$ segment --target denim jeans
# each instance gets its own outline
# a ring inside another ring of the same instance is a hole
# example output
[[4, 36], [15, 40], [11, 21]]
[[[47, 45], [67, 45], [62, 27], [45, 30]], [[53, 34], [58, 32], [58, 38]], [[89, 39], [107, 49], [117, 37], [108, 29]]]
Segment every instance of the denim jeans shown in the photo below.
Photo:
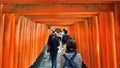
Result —
[[57, 68], [57, 53], [59, 52], [55, 51], [51, 51], [50, 53], [52, 65], [53, 68]]

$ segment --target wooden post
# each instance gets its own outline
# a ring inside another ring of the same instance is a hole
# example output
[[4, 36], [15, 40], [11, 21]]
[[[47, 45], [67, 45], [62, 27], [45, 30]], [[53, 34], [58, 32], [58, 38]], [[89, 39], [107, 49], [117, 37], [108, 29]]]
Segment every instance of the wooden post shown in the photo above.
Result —
[[[88, 67], [89, 68], [90, 68], [90, 56], [89, 47], [88, 34], [88, 24], [87, 20], [85, 20], [79, 23], [80, 27], [79, 25], [80, 35], [80, 39], [79, 37], [80, 41], [80, 47], [81, 51], [82, 59], [84, 62]], [[86, 56], [87, 56], [87, 57], [86, 58]]]
[[99, 29], [99, 33], [100, 39], [99, 37], [100, 41], [100, 51], [101, 59], [100, 57], [101, 63], [101, 67], [104, 68], [109, 68], [109, 64], [108, 53], [108, 46], [105, 44], [107, 44], [106, 40], [107, 38], [106, 37], [106, 33], [107, 29], [106, 31], [106, 25], [105, 25], [107, 20], [106, 17], [105, 13], [103, 12], [101, 12], [99, 16], [99, 24], [98, 25]]
[[90, 55], [89, 49], [90, 51], [89, 46], [90, 48], [89, 41], [89, 35], [88, 22], [87, 20], [84, 20], [83, 24], [83, 28], [84, 28], [82, 31], [84, 37], [83, 38], [83, 42], [84, 40], [83, 44], [84, 44], [83, 48], [84, 50], [84, 54], [85, 56], [83, 57], [88, 56], [89, 58], [85, 58], [85, 63], [88, 67], [89, 68], [90, 68], [91, 64], [90, 66]]
[[41, 52], [41, 48], [40, 45], [41, 47], [40, 38], [41, 32], [40, 34], [41, 30], [40, 32], [41, 28], [41, 24], [37, 24], [36, 26], [37, 26], [36, 34], [36, 38], [37, 48], [37, 57]]
[[19, 60], [18, 55], [19, 47], [18, 49], [19, 45], [19, 39], [20, 27], [20, 17], [18, 17], [16, 21], [15, 28], [15, 40], [14, 53], [14, 67], [12, 68], [18, 68], [18, 58]]
[[92, 18], [87, 18], [88, 30], [88, 38], [89, 42], [88, 40], [89, 44], [89, 49], [90, 61], [90, 68], [93, 68], [94, 66], [93, 62], [94, 64], [94, 59], [93, 61], [94, 57], [94, 48], [95, 50], [94, 46], [93, 41], [94, 36], [92, 35], [93, 33], [92, 26], [93, 28], [92, 22], [93, 24]]
[[115, 4], [114, 7], [114, 24], [115, 34], [115, 38], [116, 52], [116, 56], [117, 58], [116, 57], [117, 63], [116, 62], [117, 66], [116, 68], [120, 68], [120, 4]]
[[39, 57], [38, 56], [37, 51], [38, 46], [37, 45], [37, 23], [35, 23], [35, 58]]
[[79, 53], [81, 53], [80, 44], [80, 27], [79, 23], [81, 22], [77, 22], [76, 26], [77, 24], [76, 29], [77, 27], [77, 48]]
[[21, 17], [20, 22], [20, 30], [19, 41], [19, 45], [18, 58], [19, 58], [18, 61], [18, 68], [21, 68], [22, 66], [22, 59], [23, 55], [22, 57], [23, 47], [23, 32], [24, 28], [23, 17]]
[[33, 24], [33, 56], [32, 65], [36, 59], [36, 42], [35, 44], [36, 40], [36, 27], [34, 21]]
[[11, 25], [11, 29], [10, 27], [11, 31], [10, 34], [11, 32], [10, 37], [10, 42], [9, 46], [10, 44], [10, 48], [9, 53], [10, 51], [9, 57], [9, 61], [8, 59], [9, 64], [9, 68], [13, 68], [14, 64], [13, 65], [14, 61], [14, 52], [15, 40], [15, 22], [16, 18], [15, 14], [11, 14], [11, 18], [10, 16], [11, 20], [10, 21]]
[[[29, 44], [30, 50], [30, 55], [29, 53], [30, 59], [30, 66], [33, 62], [34, 51], [33, 46], [33, 23], [34, 22], [30, 21], [30, 46]], [[32, 50], [32, 51], [31, 52], [31, 50]]]
[[4, 23], [5, 21], [4, 26], [5, 24], [4, 29], [4, 35], [3, 46], [4, 44], [3, 49], [3, 53], [2, 64], [2, 68], [9, 68], [9, 62], [10, 48], [10, 38], [11, 34], [10, 36], [11, 32], [11, 14], [5, 14], [5, 16]]
[[[99, 35], [98, 30], [98, 17], [97, 16], [93, 16], [92, 19], [91, 27], [92, 35], [92, 42], [90, 48], [91, 46], [92, 53], [90, 54], [93, 54], [93, 57], [91, 57], [92, 64], [91, 62], [92, 65], [92, 68], [101, 68], [100, 65], [100, 55], [99, 46], [100, 48], [99, 43], [100, 45], [99, 41], [99, 37], [98, 33]], [[97, 60], [92, 60], [95, 59]]]
[[99, 20], [100, 18], [99, 23], [99, 29], [100, 33], [99, 31], [100, 35], [100, 45], [101, 59], [101, 67], [104, 68], [116, 68], [116, 54], [115, 39], [114, 28], [114, 24], [113, 13], [111, 12], [101, 12], [99, 18], [100, 16]]
[[107, 39], [106, 40], [108, 48], [108, 53], [109, 63], [109, 67], [112, 68], [117, 68], [116, 59], [116, 52], [115, 39], [115, 30], [114, 23], [113, 12], [110, 12], [106, 13], [107, 20], [106, 25], [106, 31], [107, 29], [106, 33], [106, 37]]
[[3, 50], [3, 42], [4, 30], [4, 19], [3, 21], [4, 17], [3, 19], [4, 16], [2, 12], [3, 4], [0, 4], [0, 68], [2, 68], [2, 62]]
[[30, 37], [30, 31], [29, 33], [30, 24], [29, 26], [30, 23], [28, 19], [27, 18], [25, 22], [26, 26], [26, 32], [25, 37], [26, 35], [26, 41], [25, 45], [26, 43], [25, 47], [26, 51], [25, 52], [25, 68], [28, 68], [29, 66], [30, 57], [29, 56], [29, 51], [30, 53], [29, 47], [30, 43], [29, 45]]
[[26, 18], [24, 17], [23, 16], [21, 22], [23, 27], [23, 31], [22, 44], [22, 50], [21, 57], [22, 55], [21, 60], [21, 67], [24, 68], [25, 66], [26, 56], [25, 58], [26, 52], [26, 40], [27, 42], [26, 37]]

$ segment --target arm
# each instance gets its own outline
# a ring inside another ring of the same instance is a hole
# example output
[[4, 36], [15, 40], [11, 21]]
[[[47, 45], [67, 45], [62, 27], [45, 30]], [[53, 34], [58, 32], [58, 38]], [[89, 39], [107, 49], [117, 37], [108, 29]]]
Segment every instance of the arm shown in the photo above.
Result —
[[75, 60], [75, 61], [79, 67], [80, 68], [81, 68], [82, 64], [82, 58], [80, 54], [77, 54], [74, 60]]

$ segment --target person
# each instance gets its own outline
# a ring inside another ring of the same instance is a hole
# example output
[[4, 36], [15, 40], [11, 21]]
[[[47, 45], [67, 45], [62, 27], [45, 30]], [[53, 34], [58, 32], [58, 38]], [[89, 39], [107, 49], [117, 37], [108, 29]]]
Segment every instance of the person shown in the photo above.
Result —
[[68, 39], [73, 39], [68, 35], [68, 31], [65, 29], [63, 29], [62, 35], [63, 33], [62, 42], [63, 45], [66, 44], [66, 43]]
[[54, 32], [50, 33], [50, 34], [48, 38], [47, 45], [47, 52], [50, 52], [50, 40], [52, 37], [53, 35], [54, 37]]
[[[52, 39], [52, 35], [53, 37], [55, 33], [57, 39], [58, 38], [59, 40], [59, 30], [61, 29], [56, 28], [58, 29], [55, 29], [51, 30], [51, 32], [48, 38], [47, 45], [47, 52], [51, 51], [50, 50], [50, 46], [49, 44], [51, 37]], [[57, 31], [57, 32], [56, 33], [56, 31]]]
[[[71, 39], [69, 39], [66, 44], [66, 50], [64, 54], [65, 54], [67, 58], [71, 58], [74, 54], [75, 52], [76, 54], [76, 55], [74, 59], [72, 60], [79, 66], [77, 67], [81, 68], [82, 64], [82, 58], [80, 54], [76, 51], [77, 47], [75, 40]], [[65, 59], [63, 55], [61, 55], [60, 58], [60, 68], [63, 68], [64, 62], [65, 64]]]
[[52, 68], [57, 68], [57, 57], [58, 51], [59, 41], [55, 34], [53, 34], [55, 33], [51, 34], [51, 37], [49, 41], [50, 51], [49, 49], [51, 61], [52, 65]]
[[63, 29], [62, 36], [62, 50], [61, 48], [62, 53], [64, 53], [66, 49], [66, 44], [67, 40], [72, 39], [70, 36], [69, 34], [68, 36], [68, 31], [65, 29]]
[[62, 30], [61, 32], [60, 28], [56, 28], [55, 30], [55, 34], [56, 34], [60, 42], [61, 42], [61, 37], [62, 35], [61, 34]]

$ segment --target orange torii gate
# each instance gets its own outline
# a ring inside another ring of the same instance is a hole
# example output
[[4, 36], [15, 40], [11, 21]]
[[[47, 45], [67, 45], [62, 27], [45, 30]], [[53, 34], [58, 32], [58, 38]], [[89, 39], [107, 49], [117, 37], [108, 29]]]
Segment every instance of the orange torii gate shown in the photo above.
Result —
[[[82, 1], [76, 0], [70, 0], [72, 1], [64, 0], [53, 0], [49, 1], [45, 0], [46, 1], [40, 0], [11, 0], [1, 0], [0, 3], [0, 55], [0, 68], [27, 68], [31, 66], [42, 51], [45, 46], [49, 34], [51, 30], [57, 27], [61, 28], [62, 29], [66, 28], [69, 32], [70, 36], [72, 36], [76, 41], [78, 46], [78, 52], [81, 53], [83, 59], [86, 64], [87, 64], [88, 68], [120, 68], [120, 39], [120, 19], [119, 21], [120, 13], [120, 8], [119, 1], [110, 0], [102, 0], [104, 1], [99, 0], [95, 1], [96, 0], [80, 0]], [[50, 24], [51, 28], [49, 29], [47, 28]]]

